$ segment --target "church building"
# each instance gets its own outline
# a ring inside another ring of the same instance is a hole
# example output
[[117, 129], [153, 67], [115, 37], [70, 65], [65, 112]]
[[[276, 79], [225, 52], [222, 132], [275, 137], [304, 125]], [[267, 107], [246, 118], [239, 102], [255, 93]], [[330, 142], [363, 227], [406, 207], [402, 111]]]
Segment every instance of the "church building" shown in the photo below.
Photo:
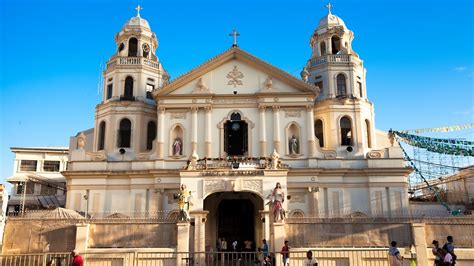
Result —
[[[96, 108], [93, 129], [84, 130], [71, 138], [68, 168], [63, 173], [67, 180], [67, 194], [66, 207], [85, 213], [91, 217], [118, 215], [133, 217], [160, 215], [174, 218], [179, 214], [178, 195], [183, 183], [189, 191], [189, 213], [196, 236], [203, 241], [195, 245], [195, 251], [203, 251], [205, 245], [215, 246], [219, 238], [258, 243], [263, 239], [282, 243], [284, 227], [278, 227], [285, 219], [297, 217], [345, 217], [349, 216], [388, 217], [408, 214], [408, 175], [412, 170], [405, 165], [401, 149], [384, 132], [376, 129], [374, 103], [370, 101], [363, 61], [352, 48], [354, 34], [338, 16], [332, 14], [329, 6], [327, 15], [321, 18], [313, 33], [309, 33], [310, 55], [300, 77], [295, 77], [247, 52], [235, 42], [231, 47], [173, 80], [165, 69], [166, 63], [159, 60], [158, 38], [137, 7], [137, 15], [128, 20], [115, 36], [116, 50], [108, 60], [103, 76], [103, 98]], [[281, 186], [283, 217], [278, 220], [272, 213], [272, 194], [278, 182]]]

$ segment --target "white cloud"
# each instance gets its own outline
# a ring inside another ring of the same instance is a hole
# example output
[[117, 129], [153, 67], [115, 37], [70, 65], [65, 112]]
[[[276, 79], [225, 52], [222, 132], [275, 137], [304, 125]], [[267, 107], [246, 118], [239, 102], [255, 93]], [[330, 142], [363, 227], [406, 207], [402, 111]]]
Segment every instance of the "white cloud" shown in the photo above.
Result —
[[459, 66], [454, 68], [453, 67], [453, 71], [458, 72], [462, 72], [468, 69], [467, 68], [466, 66]]

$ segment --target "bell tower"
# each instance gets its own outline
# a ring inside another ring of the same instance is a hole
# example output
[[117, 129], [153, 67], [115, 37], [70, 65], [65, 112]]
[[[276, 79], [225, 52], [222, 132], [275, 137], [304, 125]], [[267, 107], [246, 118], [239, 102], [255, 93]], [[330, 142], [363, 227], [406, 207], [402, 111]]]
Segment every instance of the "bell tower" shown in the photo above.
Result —
[[169, 80], [169, 76], [163, 67], [155, 52], [158, 47], [158, 40], [154, 32], [152, 32], [148, 22], [140, 16], [141, 6], [136, 7], [137, 14], [126, 22], [120, 31], [115, 35], [116, 51], [108, 60], [103, 74], [104, 80], [104, 90], [102, 102], [96, 108], [94, 142], [94, 151], [104, 152], [109, 160], [132, 160], [140, 153], [151, 152], [154, 148], [154, 141], [157, 132], [156, 115], [156, 104], [152, 95], [152, 91], [159, 89]]
[[366, 156], [367, 151], [375, 147], [373, 104], [368, 100], [366, 90], [366, 71], [359, 56], [352, 48], [352, 42], [355, 34], [347, 28], [343, 20], [332, 13], [332, 4], [327, 4], [328, 13], [319, 22], [310, 39], [311, 55], [301, 74], [302, 79], [307, 82], [319, 87], [320, 92], [315, 105], [315, 134], [319, 141], [319, 146], [324, 149], [337, 150], [337, 157], [357, 157]]

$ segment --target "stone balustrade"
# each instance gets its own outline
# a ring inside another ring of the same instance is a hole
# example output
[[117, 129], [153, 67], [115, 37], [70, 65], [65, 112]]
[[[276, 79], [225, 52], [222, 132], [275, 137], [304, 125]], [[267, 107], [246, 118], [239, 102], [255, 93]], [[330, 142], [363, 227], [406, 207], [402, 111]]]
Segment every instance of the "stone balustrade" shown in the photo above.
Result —
[[114, 57], [114, 58], [108, 61], [107, 64], [107, 69], [114, 67], [118, 65], [145, 65], [155, 69], [159, 69], [159, 63], [148, 59], [143, 57]]
[[346, 54], [337, 54], [333, 55], [326, 55], [314, 58], [310, 60], [310, 66], [312, 67], [327, 63], [349, 63], [354, 62], [352, 63], [361, 64], [361, 60], [354, 56]]

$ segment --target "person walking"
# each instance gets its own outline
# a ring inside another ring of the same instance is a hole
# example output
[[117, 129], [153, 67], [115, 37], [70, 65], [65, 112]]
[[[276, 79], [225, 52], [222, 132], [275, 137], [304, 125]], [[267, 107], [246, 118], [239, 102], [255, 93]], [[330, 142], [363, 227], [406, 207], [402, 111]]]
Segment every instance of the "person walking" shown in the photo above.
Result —
[[289, 241], [285, 240], [284, 242], [284, 246], [282, 248], [280, 253], [282, 256], [282, 261], [284, 266], [290, 265], [289, 264], [290, 256], [290, 252]]
[[76, 249], [71, 252], [72, 259], [71, 260], [71, 266], [83, 266], [83, 260], [81, 256], [79, 254], [78, 249], [77, 251]]
[[452, 236], [447, 236], [447, 242], [443, 245], [443, 249], [447, 251], [451, 256], [452, 258], [452, 264], [450, 265], [455, 265], [456, 263], [457, 256], [455, 254], [454, 248], [455, 250], [453, 238]]
[[392, 241], [390, 244], [389, 253], [389, 260], [390, 266], [401, 266], [403, 262], [403, 258], [400, 253], [397, 247], [397, 243], [396, 241]]
[[265, 238], [264, 240], [263, 238], [262, 243], [263, 241], [263, 245], [262, 249], [264, 258], [268, 256], [269, 254], [268, 255], [269, 249], [269, 247]]

